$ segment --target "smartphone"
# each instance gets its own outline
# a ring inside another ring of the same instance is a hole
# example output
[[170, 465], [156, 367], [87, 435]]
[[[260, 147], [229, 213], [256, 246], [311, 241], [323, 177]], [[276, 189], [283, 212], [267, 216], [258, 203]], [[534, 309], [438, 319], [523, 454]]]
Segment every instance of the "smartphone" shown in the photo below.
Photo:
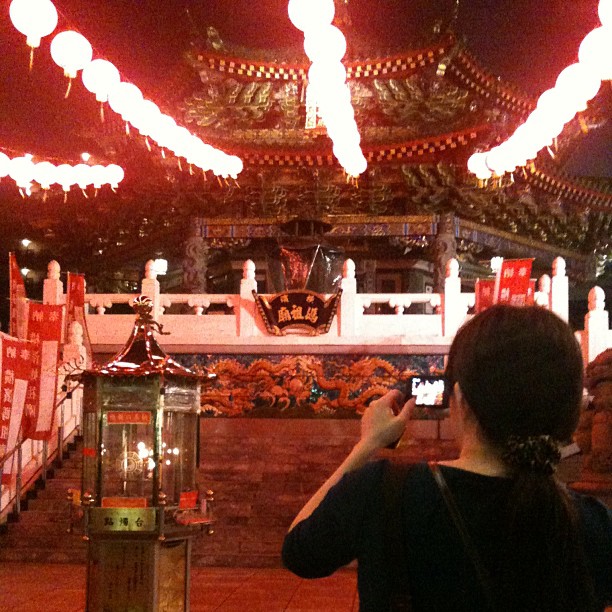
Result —
[[445, 376], [418, 375], [410, 378], [408, 384], [408, 396], [416, 398], [416, 406], [433, 409], [446, 409], [448, 406], [449, 391]]

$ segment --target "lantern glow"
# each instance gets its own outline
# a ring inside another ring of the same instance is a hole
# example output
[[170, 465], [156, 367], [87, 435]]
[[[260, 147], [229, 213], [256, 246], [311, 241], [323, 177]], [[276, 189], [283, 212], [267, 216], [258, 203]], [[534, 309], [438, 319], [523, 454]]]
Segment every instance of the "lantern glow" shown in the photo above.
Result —
[[72, 79], [76, 77], [77, 72], [85, 67], [92, 61], [93, 51], [91, 45], [84, 36], [74, 31], [65, 31], [56, 35], [51, 43], [50, 50], [52, 58], [56, 64], [63, 68], [65, 76]]
[[26, 35], [26, 44], [32, 48], [40, 47], [41, 39], [54, 31], [58, 22], [58, 16], [56, 8], [50, 0], [13, 0], [10, 5], [9, 14], [14, 27], [21, 33]]

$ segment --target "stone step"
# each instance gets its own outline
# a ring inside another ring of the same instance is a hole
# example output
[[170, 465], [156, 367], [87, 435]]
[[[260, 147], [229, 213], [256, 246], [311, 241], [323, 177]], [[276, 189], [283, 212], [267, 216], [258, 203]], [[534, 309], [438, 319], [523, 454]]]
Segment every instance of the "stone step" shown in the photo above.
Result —
[[57, 479], [47, 480], [45, 487], [38, 490], [36, 495], [36, 499], [55, 499], [60, 497], [65, 498], [69, 488], [74, 489], [80, 489], [81, 484], [80, 480], [67, 478], [69, 479], [60, 478], [62, 479]]
[[55, 530], [31, 534], [26, 534], [18, 532], [10, 532], [2, 537], [2, 550], [11, 549], [28, 549], [35, 548], [48, 549], [69, 550], [73, 548], [79, 548], [87, 545], [82, 538], [82, 534], [75, 533], [71, 534], [67, 533], [66, 529], [53, 529]]
[[11, 563], [29, 562], [34, 563], [68, 563], [73, 564], [77, 563], [82, 564], [86, 563], [87, 557], [87, 548], [86, 545], [82, 547], [75, 547], [60, 549], [56, 547], [42, 548], [31, 548], [27, 549], [19, 548], [0, 548], [0, 562]]
[[40, 497], [30, 500], [27, 505], [27, 511], [39, 511], [41, 510], [57, 512], [64, 512], [68, 513], [69, 503], [64, 497], [50, 498]]
[[21, 514], [18, 522], [14, 526], [35, 525], [50, 525], [58, 523], [64, 523], [70, 519], [70, 511], [67, 505], [61, 510], [50, 510], [46, 508], [38, 510], [33, 510], [31, 509]]

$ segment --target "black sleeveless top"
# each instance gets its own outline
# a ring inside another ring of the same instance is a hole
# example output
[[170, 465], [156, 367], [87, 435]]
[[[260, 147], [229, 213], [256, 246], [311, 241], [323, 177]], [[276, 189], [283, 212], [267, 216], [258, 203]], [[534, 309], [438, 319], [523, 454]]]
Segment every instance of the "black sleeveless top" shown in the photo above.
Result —
[[[302, 577], [311, 578], [327, 576], [354, 559], [358, 559], [358, 587], [361, 612], [388, 611], [390, 586], [385, 544], [384, 505], [381, 489], [384, 461], [376, 461], [346, 475], [330, 491], [312, 515], [297, 525], [285, 538], [282, 553], [284, 565], [291, 571]], [[414, 611], [433, 612], [439, 611], [474, 612], [486, 609], [484, 597], [473, 568], [427, 464], [422, 463], [409, 468], [404, 484], [402, 510], [409, 571], [408, 582]], [[440, 466], [484, 564], [494, 577], [499, 560], [499, 546], [502, 518], [498, 508], [503, 507], [511, 486], [511, 479], [481, 475], [455, 468]], [[586, 554], [602, 609], [612, 602], [612, 512], [592, 497], [574, 495], [584, 529]]]

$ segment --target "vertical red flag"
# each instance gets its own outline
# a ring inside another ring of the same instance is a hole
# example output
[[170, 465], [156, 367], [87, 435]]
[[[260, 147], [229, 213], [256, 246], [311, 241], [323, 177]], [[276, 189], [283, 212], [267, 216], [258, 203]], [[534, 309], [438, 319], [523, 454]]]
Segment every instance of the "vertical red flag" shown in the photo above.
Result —
[[478, 313], [493, 305], [495, 283], [495, 279], [477, 279], [475, 283], [475, 312]]
[[28, 331], [28, 339], [32, 341], [37, 349], [33, 355], [28, 388], [24, 410], [23, 429], [23, 437], [39, 440], [49, 439], [54, 428], [59, 356], [63, 319], [63, 306], [31, 303], [29, 308]]
[[85, 316], [85, 275], [72, 273], [68, 272], [67, 277], [66, 308], [66, 321], [65, 342], [69, 342], [70, 325], [74, 320], [81, 324], [83, 331], [83, 342], [90, 357], [91, 353], [91, 346]]
[[[14, 449], [18, 441], [27, 391], [32, 353], [32, 344], [24, 340], [20, 340], [0, 333], [0, 458]], [[13, 462], [7, 462], [4, 466], [2, 473], [2, 483], [10, 482]]]
[[527, 305], [529, 299], [530, 285], [530, 278], [533, 259], [518, 259], [514, 260], [504, 260], [497, 275], [496, 279], [494, 297], [494, 303], [504, 303], [517, 306], [522, 306]]
[[9, 305], [10, 310], [9, 323], [9, 335], [17, 337], [18, 333], [18, 304], [23, 303], [26, 297], [25, 283], [14, 252], [9, 252], [9, 292], [10, 296]]

